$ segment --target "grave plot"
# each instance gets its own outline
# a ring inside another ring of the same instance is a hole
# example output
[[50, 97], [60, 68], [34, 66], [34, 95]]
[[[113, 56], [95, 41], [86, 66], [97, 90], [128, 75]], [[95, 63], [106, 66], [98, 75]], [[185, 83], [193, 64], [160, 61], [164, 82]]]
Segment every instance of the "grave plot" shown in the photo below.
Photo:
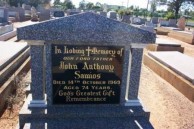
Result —
[[160, 76], [163, 78], [178, 90], [190, 100], [194, 102], [194, 66], [194, 59], [190, 57], [179, 52], [149, 52], [148, 55], [144, 55], [144, 64], [146, 65]]
[[157, 27], [157, 32], [156, 30], [157, 34], [162, 35], [168, 35], [168, 33], [170, 33], [172, 31], [181, 31], [181, 29], [174, 27]]
[[154, 44], [149, 44], [146, 48], [151, 51], [178, 51], [183, 53], [184, 49], [183, 46], [182, 48], [180, 43], [176, 43], [173, 41], [163, 38], [156, 38], [156, 43]]
[[30, 66], [29, 61], [30, 61], [29, 56], [29, 49], [27, 43], [6, 42], [5, 42], [0, 41], [0, 53], [1, 51], [0, 58], [0, 103], [0, 111], [3, 109], [5, 102], [7, 98], [14, 89], [13, 85], [14, 77], [18, 76], [24, 72], [27, 72], [30, 68]]
[[182, 31], [170, 31], [172, 32], [168, 33], [168, 36], [182, 41], [190, 44], [194, 44], [194, 36], [192, 32]]

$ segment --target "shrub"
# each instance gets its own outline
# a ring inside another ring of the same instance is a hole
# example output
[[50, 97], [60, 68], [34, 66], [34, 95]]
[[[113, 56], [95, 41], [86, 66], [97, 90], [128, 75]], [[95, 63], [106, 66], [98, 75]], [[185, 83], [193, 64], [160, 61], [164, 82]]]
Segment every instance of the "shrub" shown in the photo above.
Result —
[[175, 19], [175, 14], [172, 12], [168, 12], [165, 17], [165, 19], [169, 20], [170, 19]]

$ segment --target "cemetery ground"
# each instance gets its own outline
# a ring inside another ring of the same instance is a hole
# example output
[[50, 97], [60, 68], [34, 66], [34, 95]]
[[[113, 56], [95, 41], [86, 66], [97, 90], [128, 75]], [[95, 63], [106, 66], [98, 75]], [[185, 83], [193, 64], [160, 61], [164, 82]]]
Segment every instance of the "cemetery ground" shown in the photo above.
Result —
[[[157, 129], [193, 129], [194, 127], [194, 103], [190, 101], [185, 97], [178, 91], [176, 89], [163, 79], [161, 78], [150, 69], [143, 64], [142, 63], [141, 79], [140, 83], [139, 96], [143, 105], [146, 110], [150, 111], [150, 121], [154, 128]], [[19, 103], [13, 104], [13, 105], [12, 109], [7, 109], [1, 114], [0, 123], [0, 129], [15, 129], [16, 126], [18, 122], [18, 116], [20, 108], [22, 107], [23, 101]], [[164, 36], [156, 36], [159, 37], [164, 37], [169, 39], [175, 42], [181, 43], [181, 45], [186, 48], [185, 49], [184, 53], [194, 58], [194, 46], [177, 40], [175, 39]], [[23, 78], [22, 83], [29, 82], [30, 80], [30, 70], [25, 78]], [[146, 49], [144, 52], [146, 53]]]

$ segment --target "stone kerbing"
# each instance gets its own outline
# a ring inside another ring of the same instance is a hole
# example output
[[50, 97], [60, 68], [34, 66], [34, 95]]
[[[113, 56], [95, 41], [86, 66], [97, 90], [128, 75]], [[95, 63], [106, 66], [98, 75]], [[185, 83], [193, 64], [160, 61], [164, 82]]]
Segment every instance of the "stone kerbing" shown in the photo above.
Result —
[[191, 82], [188, 81], [170, 69], [162, 64], [151, 57], [149, 55], [145, 54], [144, 56], [143, 63], [151, 69], [157, 74], [168, 82], [184, 95], [186, 97], [193, 102], [194, 102], [194, 87]]

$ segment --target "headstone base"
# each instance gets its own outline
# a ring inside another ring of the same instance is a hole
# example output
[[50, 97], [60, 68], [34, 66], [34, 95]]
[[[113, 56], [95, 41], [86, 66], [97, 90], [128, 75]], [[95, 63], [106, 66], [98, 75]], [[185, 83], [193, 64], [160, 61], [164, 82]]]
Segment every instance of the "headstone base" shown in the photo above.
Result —
[[150, 113], [143, 110], [142, 106], [132, 106], [110, 105], [99, 105], [101, 106], [93, 105], [66, 105], [64, 106], [58, 105], [50, 107], [48, 105], [46, 109], [42, 108], [43, 109], [37, 108], [28, 108], [28, 104], [31, 100], [31, 94], [28, 96], [26, 101], [19, 114], [20, 128], [30, 129], [32, 128], [41, 129], [45, 128], [46, 129], [57, 129], [61, 128], [74, 129], [97, 129], [101, 128], [110, 129], [137, 129], [141, 128], [146, 129], [154, 129], [149, 121], [149, 119]]
[[128, 100], [125, 104], [125, 106], [141, 106], [141, 104], [139, 100]]
[[29, 102], [31, 103], [27, 106], [30, 108], [35, 108], [33, 107], [37, 108], [36, 107], [42, 108], [46, 108], [47, 106], [46, 101], [42, 100], [33, 100]]

